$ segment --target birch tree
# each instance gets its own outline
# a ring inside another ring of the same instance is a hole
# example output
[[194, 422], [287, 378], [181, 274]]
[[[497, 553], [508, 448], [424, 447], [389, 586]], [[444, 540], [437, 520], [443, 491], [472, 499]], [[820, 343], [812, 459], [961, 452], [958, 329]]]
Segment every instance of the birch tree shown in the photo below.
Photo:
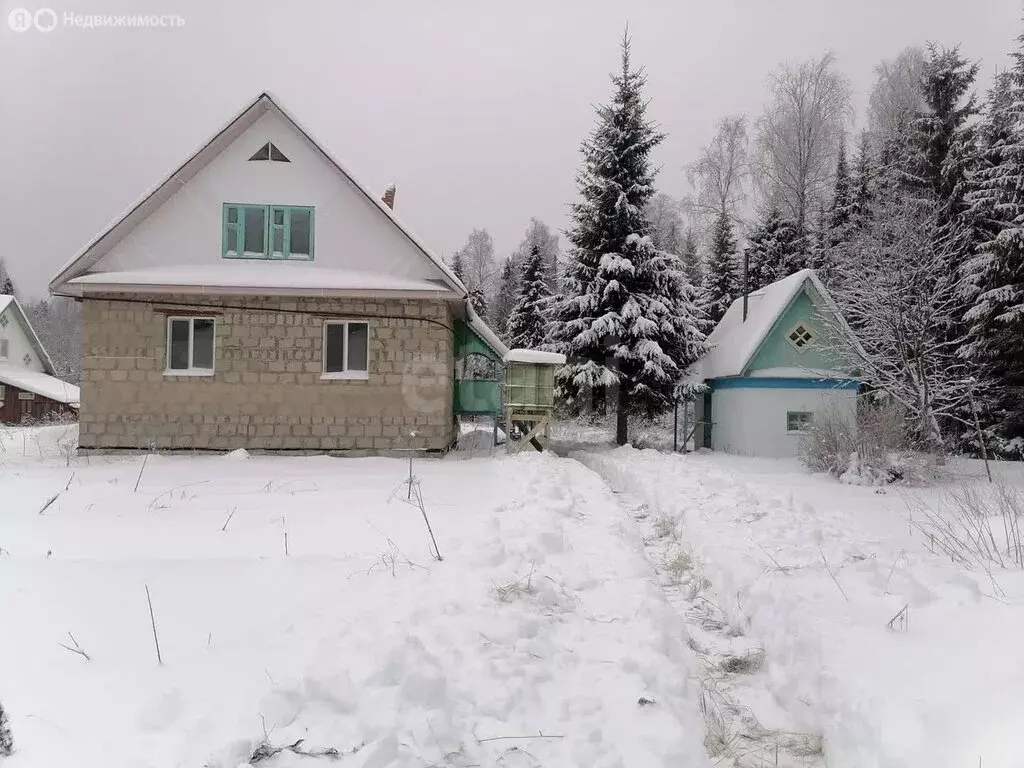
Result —
[[711, 143], [701, 148], [697, 160], [687, 168], [688, 179], [695, 190], [695, 195], [687, 202], [693, 213], [711, 221], [719, 214], [725, 214], [735, 221], [738, 210], [746, 198], [746, 185], [750, 172], [749, 142], [746, 117], [741, 115], [723, 117], [716, 126], [716, 134]]
[[830, 191], [833, 167], [839, 145], [843, 142], [845, 129], [852, 117], [851, 88], [848, 79], [836, 70], [834, 55], [827, 53], [821, 57], [796, 65], [782, 65], [769, 79], [770, 101], [757, 125], [757, 175], [767, 203], [779, 207], [784, 217], [793, 221], [800, 239], [807, 235], [812, 214], [821, 205], [826, 204]]
[[875, 67], [875, 79], [868, 101], [868, 129], [872, 140], [878, 148], [908, 135], [911, 124], [925, 108], [921, 84], [924, 76], [925, 60], [922, 48], [909, 46], [892, 59], [884, 60]]

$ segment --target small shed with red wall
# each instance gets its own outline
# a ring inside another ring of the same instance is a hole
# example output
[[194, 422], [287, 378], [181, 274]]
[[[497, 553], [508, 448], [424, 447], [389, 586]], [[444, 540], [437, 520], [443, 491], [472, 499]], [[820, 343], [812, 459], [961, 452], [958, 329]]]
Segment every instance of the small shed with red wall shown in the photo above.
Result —
[[28, 371], [14, 370], [8, 366], [0, 365], [0, 424], [17, 424], [44, 420], [49, 418], [76, 417], [78, 410], [78, 387], [63, 382], [47, 375]]

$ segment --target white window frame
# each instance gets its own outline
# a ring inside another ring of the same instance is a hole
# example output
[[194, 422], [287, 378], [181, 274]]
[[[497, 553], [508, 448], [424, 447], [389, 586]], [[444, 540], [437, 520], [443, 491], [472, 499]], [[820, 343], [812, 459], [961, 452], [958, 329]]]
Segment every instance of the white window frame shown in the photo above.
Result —
[[[787, 332], [786, 337], [787, 342], [800, 354], [802, 354], [815, 344], [817, 340], [817, 333], [805, 322], [798, 322]], [[809, 337], [803, 346], [799, 346], [791, 339], [791, 335], [797, 331], [800, 327], [804, 328], [805, 332]]]
[[2, 403], [4, 399], [6, 393], [5, 384], [0, 383], [0, 403]]
[[0, 339], [0, 359], [5, 360], [9, 358], [9, 339]]
[[[171, 315], [167, 317], [166, 344], [165, 376], [214, 376], [216, 360], [216, 336], [217, 326], [216, 317], [203, 315], [189, 316]], [[195, 320], [208, 320], [213, 323], [212, 356], [212, 368], [198, 368], [193, 366], [194, 356], [194, 324]], [[180, 322], [187, 321], [189, 325], [189, 340], [188, 355], [189, 367], [185, 369], [171, 369], [171, 332], [172, 322]]]
[[23, 391], [18, 392], [18, 400], [23, 401], [32, 401], [36, 399], [36, 394], [33, 392]]
[[6, 315], [6, 311], [0, 314], [0, 327], [7, 327], [9, 321]]
[[[367, 320], [352, 319], [354, 320], [324, 320], [322, 334], [322, 367], [321, 380], [365, 380], [369, 378], [369, 368], [371, 364], [370, 350], [371, 346], [371, 326]], [[349, 334], [348, 325], [365, 325], [367, 330], [366, 339], [366, 370], [349, 370]], [[327, 359], [327, 330], [329, 326], [344, 326], [344, 362], [345, 370], [330, 372], [326, 371]]]
[[[814, 422], [814, 411], [786, 411], [786, 430], [787, 434], [798, 435], [806, 435]], [[800, 429], [792, 429], [790, 425], [791, 417], [796, 416], [802, 416], [805, 415], [809, 417], [806, 422], [804, 428]]]

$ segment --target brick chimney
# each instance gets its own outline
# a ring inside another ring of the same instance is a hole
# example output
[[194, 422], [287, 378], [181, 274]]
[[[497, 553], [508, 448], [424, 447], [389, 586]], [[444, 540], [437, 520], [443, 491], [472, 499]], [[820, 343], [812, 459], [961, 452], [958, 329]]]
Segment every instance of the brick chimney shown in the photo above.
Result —
[[391, 209], [393, 210], [394, 206], [396, 190], [396, 186], [393, 183], [386, 188], [381, 200]]

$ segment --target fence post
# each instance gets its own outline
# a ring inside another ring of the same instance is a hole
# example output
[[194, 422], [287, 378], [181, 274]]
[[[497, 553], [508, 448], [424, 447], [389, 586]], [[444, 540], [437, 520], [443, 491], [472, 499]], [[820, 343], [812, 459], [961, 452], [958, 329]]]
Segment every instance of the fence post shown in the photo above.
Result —
[[[678, 410], [679, 400], [677, 396], [674, 399], [673, 424], [673, 452], [677, 452], [678, 448]], [[684, 422], [684, 433], [685, 431], [685, 420]]]

